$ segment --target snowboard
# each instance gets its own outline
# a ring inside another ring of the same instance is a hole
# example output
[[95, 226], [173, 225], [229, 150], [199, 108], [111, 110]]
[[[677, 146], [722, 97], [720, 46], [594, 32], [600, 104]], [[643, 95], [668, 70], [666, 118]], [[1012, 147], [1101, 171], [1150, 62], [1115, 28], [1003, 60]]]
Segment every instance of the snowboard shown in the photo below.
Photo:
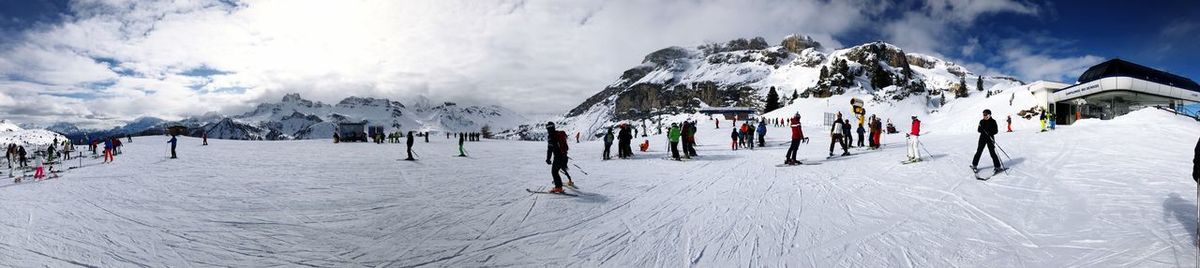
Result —
[[980, 170], [976, 169], [972, 169], [976, 179], [982, 181], [986, 181], [997, 175], [1000, 175], [1008, 170], [1009, 169], [1005, 167], [998, 170], [994, 170], [990, 175], [982, 176], [981, 177]]
[[532, 194], [540, 194], [561, 195], [574, 197], [578, 197], [578, 195], [569, 193], [552, 193], [547, 191], [541, 190], [536, 191], [526, 188], [526, 191]]

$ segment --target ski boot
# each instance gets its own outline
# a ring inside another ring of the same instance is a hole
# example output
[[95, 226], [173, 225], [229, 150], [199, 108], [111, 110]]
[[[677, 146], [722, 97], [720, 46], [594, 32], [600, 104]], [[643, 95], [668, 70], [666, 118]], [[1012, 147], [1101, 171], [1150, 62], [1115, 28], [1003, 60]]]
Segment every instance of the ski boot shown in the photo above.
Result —
[[554, 187], [546, 192], [551, 193], [561, 194], [565, 192], [562, 187]]
[[575, 186], [572, 180], [568, 180], [568, 182], [566, 184], [567, 187], [570, 187], [575, 188]]
[[852, 155], [848, 152], [844, 152], [844, 153], [840, 155], [842, 156], [848, 156]]

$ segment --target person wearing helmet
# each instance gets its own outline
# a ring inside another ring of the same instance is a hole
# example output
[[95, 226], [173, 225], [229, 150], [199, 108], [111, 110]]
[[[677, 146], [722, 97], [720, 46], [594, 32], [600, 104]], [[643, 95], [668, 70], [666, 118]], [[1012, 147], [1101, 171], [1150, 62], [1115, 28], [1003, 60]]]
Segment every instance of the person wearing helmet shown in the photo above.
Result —
[[[551, 169], [554, 187], [547, 192], [554, 193], [564, 193], [562, 181], [559, 172], [565, 173], [567, 169], [567, 164], [568, 158], [567, 154], [568, 148], [567, 136], [566, 132], [557, 130], [553, 121], [546, 124], [548, 148], [546, 155], [546, 163], [552, 166]], [[568, 186], [574, 186], [573, 182], [568, 174]]]
[[917, 162], [922, 161], [920, 155], [918, 147], [920, 131], [921, 122], [915, 114], [911, 116], [912, 122], [910, 133], [906, 134], [907, 139], [908, 143], [908, 162]]

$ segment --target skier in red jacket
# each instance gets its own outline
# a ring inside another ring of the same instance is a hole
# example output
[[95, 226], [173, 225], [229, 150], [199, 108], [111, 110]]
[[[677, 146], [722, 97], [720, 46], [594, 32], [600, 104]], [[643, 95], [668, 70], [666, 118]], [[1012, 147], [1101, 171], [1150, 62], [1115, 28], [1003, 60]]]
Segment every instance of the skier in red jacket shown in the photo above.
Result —
[[916, 115], [912, 115], [912, 124], [911, 128], [910, 133], [906, 134], [908, 138], [908, 160], [905, 162], [917, 162], [921, 161], [919, 152], [918, 147], [920, 131], [921, 122]]
[[785, 156], [785, 164], [790, 165], [797, 165], [802, 163], [796, 159], [797, 152], [799, 144], [802, 139], [805, 139], [799, 122], [800, 116], [797, 112], [790, 120], [791, 136], [791, 142], [789, 147]]

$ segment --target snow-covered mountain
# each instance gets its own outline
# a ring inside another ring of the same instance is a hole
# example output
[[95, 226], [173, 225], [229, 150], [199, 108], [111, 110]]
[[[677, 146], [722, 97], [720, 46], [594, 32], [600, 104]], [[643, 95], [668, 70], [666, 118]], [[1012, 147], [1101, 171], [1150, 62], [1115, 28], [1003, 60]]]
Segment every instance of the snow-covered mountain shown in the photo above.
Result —
[[26, 129], [21, 127], [6, 120], [0, 120], [0, 145], [6, 146], [10, 144], [15, 144], [26, 147], [30, 151], [34, 151], [43, 150], [56, 140], [60, 142], [66, 140], [68, 137], [52, 131], [41, 129]]
[[188, 136], [198, 137], [207, 132], [210, 138], [219, 139], [262, 140], [316, 139], [331, 138], [338, 122], [366, 122], [372, 126], [382, 126], [388, 131], [479, 132], [485, 125], [497, 130], [511, 129], [529, 121], [523, 116], [502, 106], [465, 106], [450, 102], [435, 103], [424, 97], [416, 97], [411, 105], [380, 98], [348, 97], [335, 104], [328, 104], [304, 99], [298, 94], [287, 94], [279, 102], [259, 104], [254, 110], [242, 114], [229, 116], [211, 112], [177, 121], [169, 121], [152, 117], [141, 117], [122, 126], [106, 130], [84, 129], [72, 124], [63, 122], [50, 125], [48, 129], [65, 134], [75, 140], [87, 136], [162, 135], [168, 126], [183, 126], [189, 129]]
[[567, 113], [559, 121], [565, 122], [567, 131], [578, 132], [591, 137], [604, 127], [622, 121], [658, 121], [665, 116], [680, 114], [693, 114], [700, 108], [707, 106], [742, 106], [763, 109], [769, 92], [775, 90], [784, 106], [794, 99], [827, 101], [833, 96], [851, 96], [863, 99], [872, 105], [890, 105], [914, 102], [923, 113], [936, 110], [940, 106], [985, 90], [994, 90], [1023, 85], [1021, 81], [1010, 77], [978, 75], [957, 64], [929, 55], [905, 52], [899, 47], [883, 42], [876, 42], [830, 51], [810, 37], [793, 35], [785, 38], [779, 45], [771, 46], [762, 38], [732, 40], [725, 44], [707, 44], [689, 48], [681, 47], [664, 48], [647, 55], [641, 64], [625, 71], [617, 80]]
[[[280, 102], [259, 104], [253, 111], [215, 121], [200, 119], [180, 121], [193, 129], [199, 126], [207, 130], [210, 138], [232, 139], [267, 140], [331, 138], [337, 123], [366, 121], [370, 126], [383, 126], [386, 131], [479, 132], [482, 127], [489, 126], [494, 129], [505, 129], [514, 128], [528, 120], [521, 115], [501, 106], [461, 106], [450, 101], [436, 104], [422, 97], [409, 106], [400, 102], [381, 98], [348, 97], [333, 105], [304, 99], [298, 94], [287, 94]], [[191, 136], [198, 136], [199, 132], [193, 132]]]

